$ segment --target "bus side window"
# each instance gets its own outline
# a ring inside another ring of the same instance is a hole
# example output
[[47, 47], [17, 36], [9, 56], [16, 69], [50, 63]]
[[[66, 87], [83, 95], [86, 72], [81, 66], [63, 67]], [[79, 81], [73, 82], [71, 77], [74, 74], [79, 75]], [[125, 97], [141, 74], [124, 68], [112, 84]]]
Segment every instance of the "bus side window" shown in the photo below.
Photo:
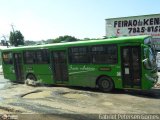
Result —
[[99, 64], [116, 64], [117, 62], [117, 46], [115, 45], [96, 45], [98, 46], [94, 46], [91, 48], [92, 58], [92, 63]]
[[84, 64], [90, 63], [90, 57], [88, 47], [84, 47], [86, 46], [82, 47], [73, 47], [69, 49], [69, 62], [71, 63], [75, 63], [73, 64], [78, 63], [86, 63]]
[[41, 64], [49, 64], [49, 51], [47, 50], [38, 50], [40, 51], [36, 51], [36, 63]]
[[2, 56], [4, 64], [13, 64], [13, 58], [11, 53], [9, 52], [6, 52], [2, 53]]
[[24, 54], [24, 63], [27, 64], [34, 64], [36, 62], [35, 59], [35, 52], [33, 51], [25, 51]]

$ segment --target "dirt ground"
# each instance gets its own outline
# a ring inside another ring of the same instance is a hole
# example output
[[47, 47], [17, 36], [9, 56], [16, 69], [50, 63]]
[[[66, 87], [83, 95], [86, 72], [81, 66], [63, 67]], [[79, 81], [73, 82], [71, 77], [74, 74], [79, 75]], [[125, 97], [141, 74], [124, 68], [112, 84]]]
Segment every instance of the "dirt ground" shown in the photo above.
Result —
[[[39, 120], [38, 118], [42, 119], [53, 119], [53, 115], [55, 119], [73, 119], [78, 116], [82, 116], [77, 118], [85, 119], [89, 117], [95, 119], [94, 114], [97, 118], [99, 114], [113, 114], [117, 113], [122, 114], [160, 114], [160, 88], [158, 87], [146, 92], [138, 91], [115, 90], [114, 92], [110, 93], [103, 93], [96, 89], [85, 88], [77, 87], [60, 87], [54, 86], [50, 87], [42, 86], [36, 87], [28, 86], [24, 84], [12, 84], [6, 89], [0, 90], [0, 113], [3, 114], [19, 114], [19, 115], [27, 118], [29, 117], [33, 118], [33, 113], [37, 115], [36, 119]], [[45, 116], [48, 114], [50, 116]], [[32, 116], [28, 116], [31, 114]]]

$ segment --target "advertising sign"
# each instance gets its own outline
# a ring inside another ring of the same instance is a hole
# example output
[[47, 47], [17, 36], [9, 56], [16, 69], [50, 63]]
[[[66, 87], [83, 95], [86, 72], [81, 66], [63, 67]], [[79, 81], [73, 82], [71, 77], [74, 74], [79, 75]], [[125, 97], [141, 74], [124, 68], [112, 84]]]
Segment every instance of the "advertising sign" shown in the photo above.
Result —
[[159, 43], [160, 45], [160, 14], [152, 14], [150, 15], [135, 16], [127, 17], [114, 18], [106, 19], [106, 35], [107, 37], [111, 37], [118, 36], [116, 37], [123, 36], [128, 36], [145, 35], [152, 35], [154, 43], [158, 44]]

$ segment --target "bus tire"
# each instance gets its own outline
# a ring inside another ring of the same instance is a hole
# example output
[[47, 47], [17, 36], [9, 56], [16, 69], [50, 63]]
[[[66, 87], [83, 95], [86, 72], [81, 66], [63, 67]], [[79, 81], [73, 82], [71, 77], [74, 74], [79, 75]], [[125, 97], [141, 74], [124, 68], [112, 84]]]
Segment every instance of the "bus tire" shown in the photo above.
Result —
[[102, 76], [104, 77], [99, 78], [98, 82], [98, 86], [101, 91], [106, 92], [110, 92], [114, 89], [114, 85], [113, 80], [106, 76]]

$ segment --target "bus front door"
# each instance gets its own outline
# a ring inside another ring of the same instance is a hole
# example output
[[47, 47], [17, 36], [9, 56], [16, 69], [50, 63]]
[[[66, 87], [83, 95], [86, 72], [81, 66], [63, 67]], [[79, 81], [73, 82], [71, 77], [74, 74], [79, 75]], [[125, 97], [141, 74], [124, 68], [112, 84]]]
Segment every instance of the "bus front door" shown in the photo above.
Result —
[[67, 83], [68, 79], [68, 73], [67, 62], [66, 51], [56, 51], [52, 52], [52, 67], [54, 79], [56, 84], [65, 84], [66, 81]]
[[20, 53], [15, 53], [13, 54], [14, 62], [14, 68], [16, 77], [16, 81], [19, 82], [25, 82], [22, 80], [24, 80], [23, 76], [24, 78], [23, 73], [22, 60], [22, 54]]
[[126, 88], [135, 88], [140, 89], [141, 87], [141, 64], [140, 60], [141, 54], [140, 56], [141, 50], [139, 46], [126, 46], [121, 48], [121, 57], [122, 73], [123, 87]]

